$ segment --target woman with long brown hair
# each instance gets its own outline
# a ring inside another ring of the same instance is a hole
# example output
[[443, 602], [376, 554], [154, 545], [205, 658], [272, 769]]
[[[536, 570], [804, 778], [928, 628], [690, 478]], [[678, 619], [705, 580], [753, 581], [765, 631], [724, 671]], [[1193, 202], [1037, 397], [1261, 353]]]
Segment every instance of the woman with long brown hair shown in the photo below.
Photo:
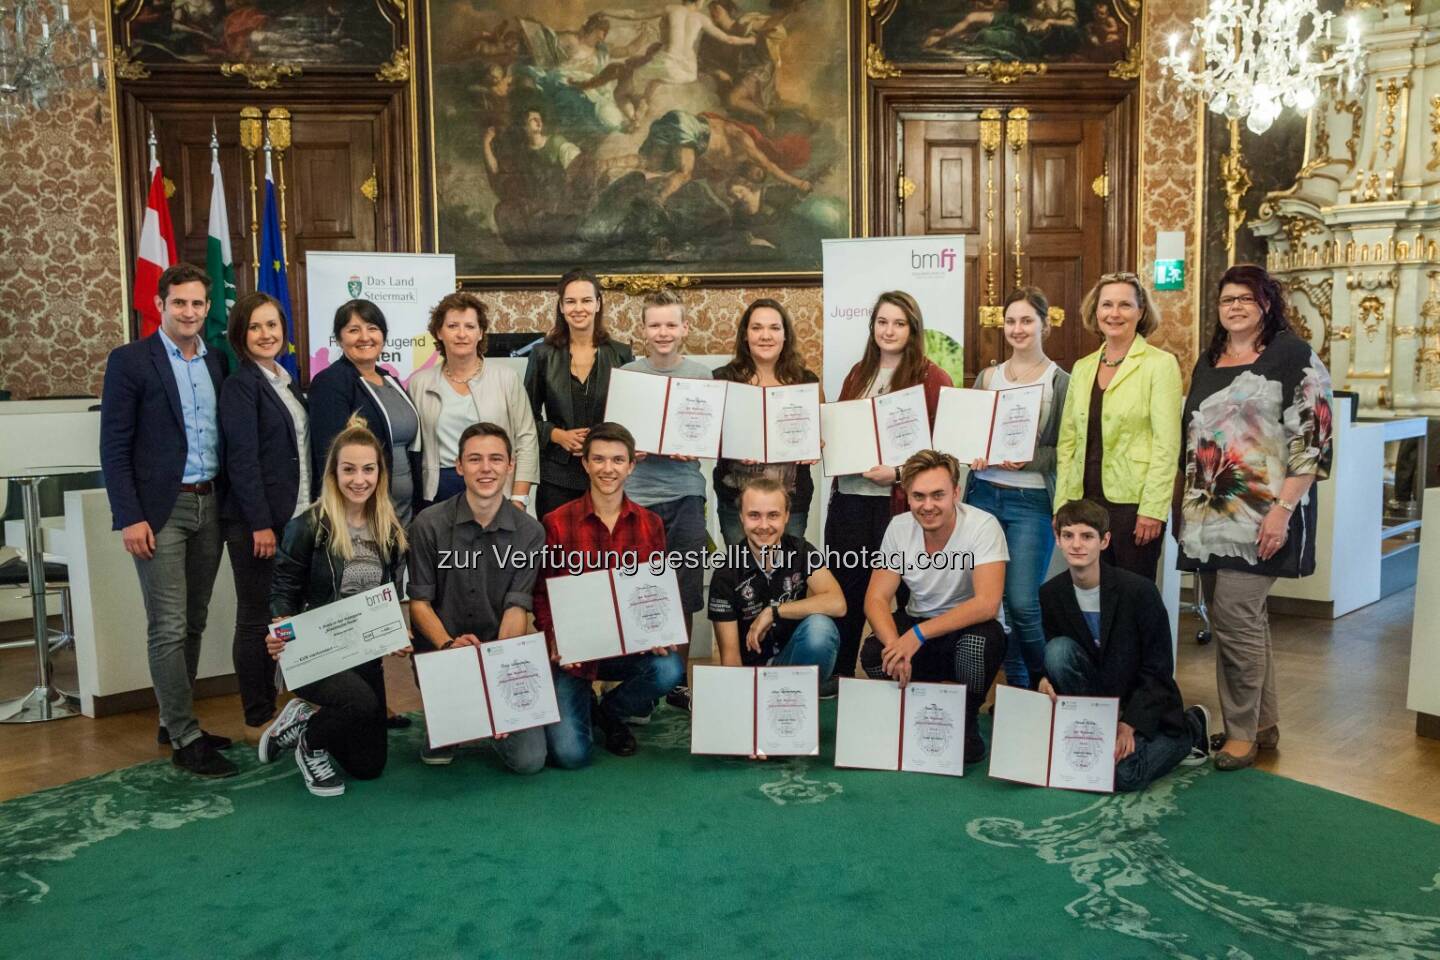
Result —
[[[734, 359], [714, 371], [713, 378], [763, 387], [819, 382], [818, 376], [806, 367], [797, 347], [792, 319], [784, 306], [772, 298], [759, 298], [748, 305], [738, 324]], [[774, 464], [746, 462], [721, 458], [712, 473], [717, 500], [717, 514], [723, 538], [727, 545], [743, 543], [745, 539], [739, 516], [738, 494], [745, 481], [754, 476], [771, 476], [783, 484], [790, 498], [790, 518], [785, 532], [803, 538], [814, 489], [810, 468], [814, 461]]]
[[535, 345], [530, 354], [524, 380], [538, 434], [540, 454], [540, 480], [537, 498], [537, 513], [541, 518], [557, 507], [581, 496], [589, 485], [580, 458], [584, 439], [590, 428], [603, 421], [611, 370], [633, 361], [633, 350], [611, 339], [605, 327], [603, 294], [597, 278], [587, 270], [573, 269], [559, 280], [554, 324], [542, 342]]
[[[833, 571], [845, 595], [847, 611], [838, 621], [840, 641], [835, 669], [825, 685], [825, 694], [838, 687], [838, 677], [853, 677], [865, 622], [864, 599], [870, 576], [869, 555], [878, 548], [893, 515], [906, 510], [903, 495], [898, 496], [898, 467], [875, 465], [861, 475], [837, 477], [833, 484], [825, 528], [825, 547], [841, 557], [851, 556], [858, 562], [835, 563]], [[954, 386], [951, 376], [926, 357], [923, 319], [919, 305], [910, 294], [899, 290], [881, 293], [872, 309], [865, 352], [843, 381], [839, 401], [874, 397], [922, 384], [932, 427], [942, 386]]]

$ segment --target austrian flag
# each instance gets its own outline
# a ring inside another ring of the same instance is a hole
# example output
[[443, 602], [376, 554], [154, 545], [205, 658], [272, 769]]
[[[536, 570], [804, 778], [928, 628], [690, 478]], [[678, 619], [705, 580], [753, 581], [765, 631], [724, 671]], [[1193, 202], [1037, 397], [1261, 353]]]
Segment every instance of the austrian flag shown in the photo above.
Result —
[[138, 248], [135, 270], [134, 303], [141, 316], [140, 336], [145, 337], [155, 332], [160, 326], [160, 313], [155, 303], [160, 275], [178, 260], [160, 163], [156, 160], [151, 162], [151, 179]]

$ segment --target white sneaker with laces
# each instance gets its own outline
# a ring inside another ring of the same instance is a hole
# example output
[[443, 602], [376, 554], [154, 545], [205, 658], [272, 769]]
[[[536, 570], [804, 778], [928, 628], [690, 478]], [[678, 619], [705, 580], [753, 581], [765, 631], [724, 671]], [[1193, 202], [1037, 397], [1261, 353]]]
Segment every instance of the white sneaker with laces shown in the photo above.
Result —
[[340, 776], [328, 751], [309, 749], [302, 731], [295, 748], [295, 758], [305, 780], [307, 788], [313, 795], [325, 797], [342, 795], [345, 791], [345, 782]]
[[1181, 762], [1181, 766], [1191, 767], [1204, 764], [1210, 758], [1209, 743], [1210, 713], [1204, 705], [1195, 704], [1185, 711], [1186, 716], [1197, 716], [1201, 729], [1201, 737], [1199, 742], [1193, 746], [1190, 752]]

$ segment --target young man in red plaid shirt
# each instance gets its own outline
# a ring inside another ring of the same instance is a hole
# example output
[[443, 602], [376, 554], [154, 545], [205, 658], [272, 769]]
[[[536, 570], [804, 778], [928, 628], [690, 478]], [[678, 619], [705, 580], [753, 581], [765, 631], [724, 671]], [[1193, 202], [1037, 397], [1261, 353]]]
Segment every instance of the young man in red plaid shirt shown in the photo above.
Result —
[[[638, 747], [625, 718], [648, 716], [660, 697], [685, 679], [685, 659], [671, 647], [574, 666], [558, 667], [547, 579], [620, 566], [617, 559], [628, 554], [638, 564], [648, 564], [652, 556], [666, 552], [664, 525], [658, 515], [632, 502], [624, 495], [624, 483], [635, 467], [634, 438], [624, 426], [603, 422], [590, 430], [583, 444], [581, 459], [591, 485], [583, 496], [550, 512], [542, 519], [546, 530], [547, 558], [560, 555], [580, 561], [575, 565], [557, 569], [546, 564], [533, 598], [536, 627], [546, 632], [555, 666], [555, 686], [561, 721], [545, 727], [550, 760], [563, 768], [578, 768], [590, 763], [593, 738], [592, 717], [609, 751], [620, 756], [631, 756]], [[596, 679], [621, 683], [597, 702], [592, 685]]]

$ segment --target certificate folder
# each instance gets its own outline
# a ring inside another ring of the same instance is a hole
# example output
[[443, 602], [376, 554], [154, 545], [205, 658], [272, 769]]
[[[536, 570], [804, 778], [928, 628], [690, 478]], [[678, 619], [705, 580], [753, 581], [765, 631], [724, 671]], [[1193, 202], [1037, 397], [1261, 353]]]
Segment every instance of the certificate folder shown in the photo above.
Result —
[[835, 766], [964, 776], [965, 708], [966, 686], [953, 684], [911, 683], [902, 689], [896, 682], [840, 678]]
[[692, 456], [713, 459], [719, 456], [721, 434], [728, 384], [724, 381], [658, 376], [631, 370], [613, 370], [607, 396], [605, 419], [625, 425], [634, 437], [637, 451], [662, 455]]
[[819, 753], [818, 703], [818, 667], [735, 667], [696, 665], [692, 682], [691, 753], [701, 755], [778, 756], [813, 756]]
[[1059, 697], [1053, 705], [1048, 695], [1008, 686], [997, 686], [989, 776], [1034, 785], [1099, 792], [1114, 792], [1114, 756], [1119, 704], [1118, 698]]
[[721, 440], [721, 456], [730, 459], [772, 463], [780, 463], [820, 459], [820, 384], [801, 384], [766, 387], [730, 382], [727, 390]]
[[1034, 458], [1044, 388], [1043, 384], [1033, 384], [999, 391], [941, 387], [932, 441], [935, 449], [952, 454], [964, 465], [981, 458], [991, 462], [1028, 462]]
[[438, 748], [559, 722], [559, 714], [544, 634], [537, 633], [483, 644], [479, 647], [465, 646], [419, 654], [414, 657], [430, 747]]
[[824, 442], [822, 459], [825, 475], [832, 476], [860, 474], [878, 465], [901, 466], [912, 454], [931, 447], [931, 433], [923, 387], [917, 385], [894, 392], [871, 398], [825, 404], [821, 406], [821, 431]]
[[556, 643], [562, 665], [570, 665], [649, 651], [653, 648], [688, 644], [675, 569], [668, 566], [659, 575], [642, 568], [629, 575], [613, 570], [597, 570], [575, 576], [557, 576], [546, 579]]

